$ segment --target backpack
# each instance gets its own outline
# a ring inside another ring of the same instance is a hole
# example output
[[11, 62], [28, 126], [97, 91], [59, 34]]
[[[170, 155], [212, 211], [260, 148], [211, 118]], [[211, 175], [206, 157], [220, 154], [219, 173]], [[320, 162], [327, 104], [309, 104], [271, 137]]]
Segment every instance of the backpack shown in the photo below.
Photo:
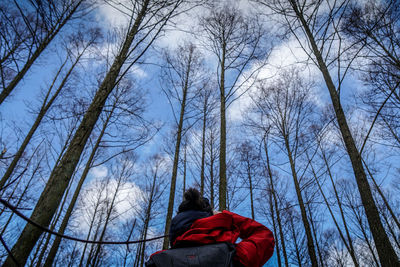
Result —
[[146, 261], [146, 267], [219, 267], [233, 267], [233, 257], [235, 253], [235, 248], [233, 244], [227, 243], [214, 243], [216, 244], [211, 244], [193, 247], [173, 248], [153, 255], [147, 263]]

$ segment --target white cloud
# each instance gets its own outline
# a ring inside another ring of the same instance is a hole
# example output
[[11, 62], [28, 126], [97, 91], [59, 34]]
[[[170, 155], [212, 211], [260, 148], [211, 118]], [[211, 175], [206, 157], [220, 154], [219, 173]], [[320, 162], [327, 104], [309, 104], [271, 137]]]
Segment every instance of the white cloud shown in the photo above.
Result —
[[[117, 195], [116, 200], [116, 204], [115, 208], [117, 213], [120, 214], [119, 220], [128, 220], [134, 216], [142, 210], [140, 203], [144, 193], [134, 182], [129, 182], [124, 184]], [[113, 179], [112, 184], [115, 189], [117, 181]]]
[[[113, 198], [118, 187], [118, 189], [114, 203], [114, 211], [118, 216], [117, 221], [124, 221], [136, 216], [142, 211], [141, 201], [142, 201], [144, 192], [133, 182], [128, 181], [124, 182], [118, 186], [118, 180], [114, 177], [107, 181], [104, 177], [107, 175], [107, 168], [96, 168], [98, 173], [95, 179], [91, 180], [87, 185], [84, 192], [81, 197], [78, 204], [80, 208], [76, 210], [77, 226], [80, 231], [86, 232], [89, 230], [89, 226], [95, 211], [95, 207], [97, 202], [101, 203], [97, 209], [97, 218], [101, 214], [100, 210], [103, 209], [103, 218], [105, 213], [105, 211], [109, 209], [109, 205]], [[110, 227], [114, 227], [111, 224]]]
[[136, 65], [130, 68], [130, 72], [133, 74], [136, 79], [145, 78], [149, 75], [143, 70], [143, 69]]
[[107, 176], [108, 172], [108, 170], [106, 166], [102, 165], [95, 167], [90, 170], [89, 174], [90, 174], [96, 179], [103, 178]]
[[108, 4], [104, 1], [99, 5], [98, 9], [97, 18], [98, 22], [102, 24], [105, 28], [112, 28], [122, 26], [126, 26], [129, 21], [128, 16], [124, 15], [120, 10], [124, 11], [124, 12], [128, 10], [123, 6], [131, 6], [132, 4], [127, 0], [123, 0], [118, 2], [120, 3], [112, 6], [113, 5]]

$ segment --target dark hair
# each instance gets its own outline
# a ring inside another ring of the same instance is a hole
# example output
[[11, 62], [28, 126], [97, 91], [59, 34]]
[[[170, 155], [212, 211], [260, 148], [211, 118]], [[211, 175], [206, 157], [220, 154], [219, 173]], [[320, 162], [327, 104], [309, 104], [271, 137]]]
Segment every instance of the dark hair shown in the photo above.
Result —
[[212, 207], [211, 207], [208, 199], [201, 196], [199, 191], [194, 188], [190, 188], [186, 191], [185, 191], [182, 203], [179, 205], [178, 212], [179, 213], [189, 210], [196, 210], [208, 212], [212, 213]]

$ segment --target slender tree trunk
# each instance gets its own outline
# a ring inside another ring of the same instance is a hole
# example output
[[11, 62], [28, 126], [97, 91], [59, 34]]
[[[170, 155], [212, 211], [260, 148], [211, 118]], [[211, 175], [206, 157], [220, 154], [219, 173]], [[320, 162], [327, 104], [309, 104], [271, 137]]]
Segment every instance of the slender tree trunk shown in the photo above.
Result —
[[280, 238], [282, 246], [282, 250], [285, 262], [285, 266], [288, 267], [289, 265], [286, 248], [284, 235], [283, 234], [283, 230], [282, 223], [280, 215], [280, 211], [276, 195], [276, 192], [274, 188], [274, 184], [272, 176], [272, 172], [270, 164], [268, 149], [266, 141], [264, 139], [264, 150], [265, 150], [268, 175], [270, 180], [271, 189], [271, 193], [273, 197], [276, 213], [279, 231]]
[[323, 76], [330, 95], [335, 112], [341, 134], [351, 162], [361, 198], [362, 203], [364, 207], [367, 218], [374, 241], [382, 266], [400, 266], [398, 258], [392, 246], [380, 219], [378, 210], [374, 201], [369, 183], [368, 182], [363, 166], [359, 152], [356, 146], [350, 130], [343, 110], [340, 102], [340, 98], [324, 60], [319, 49], [312, 33], [303, 15], [294, 0], [290, 0], [292, 7], [301, 23], [317, 61], [320, 70]]
[[[105, 222], [98, 241], [103, 241], [107, 230], [108, 225], [110, 221], [111, 215], [114, 208], [115, 201], [119, 191], [122, 181], [123, 177], [120, 177], [117, 184], [116, 188], [111, 201], [109, 209], [107, 211]], [[94, 256], [93, 255], [92, 266], [96, 266], [99, 260], [99, 256], [102, 244], [97, 244]]]
[[[90, 223], [88, 233], [86, 237], [86, 238], [88, 241], [91, 235], [92, 228], [94, 227], [96, 214], [98, 209], [100, 205], [100, 201], [99, 200], [96, 204], [94, 211], [94, 214]], [[81, 267], [83, 264], [86, 251], [88, 245], [89, 244], [85, 243], [82, 253], [79, 265], [77, 266]]]
[[215, 159], [213, 153], [214, 153], [213, 150], [214, 145], [213, 142], [214, 139], [213, 134], [210, 139], [210, 201], [211, 207], [215, 208], [215, 202], [214, 183], [214, 165]]
[[251, 206], [251, 212], [252, 218], [254, 221], [255, 217], [254, 207], [253, 192], [253, 187], [251, 173], [250, 165], [248, 162], [247, 171], [249, 183], [250, 202]]
[[324, 264], [321, 252], [319, 245], [319, 244], [317, 236], [316, 229], [312, 215], [312, 212], [309, 204], [306, 205], [306, 206], [308, 210], [308, 215], [309, 213], [311, 227], [314, 239], [315, 240], [315, 244], [318, 255], [320, 262], [320, 266], [324, 267]]
[[[165, 228], [165, 234], [169, 233], [169, 230], [172, 218], [175, 197], [176, 185], [177, 173], [178, 169], [179, 159], [180, 148], [183, 131], [183, 126], [185, 113], [187, 94], [188, 90], [189, 76], [191, 66], [188, 64], [184, 86], [182, 90], [183, 95], [180, 110], [180, 115], [179, 119], [177, 132], [176, 136], [177, 140], [176, 139], [174, 158], [173, 164], [173, 168], [171, 180], [169, 200]], [[169, 244], [169, 238], [165, 236], [163, 243], [163, 250], [168, 249]]]
[[332, 186], [338, 205], [341, 216], [345, 230], [348, 242], [348, 246], [349, 252], [355, 265], [355, 266], [359, 266], [355, 253], [355, 252], [352, 239], [350, 233], [342, 205], [342, 202], [339, 196], [339, 194], [336, 188], [336, 186], [333, 180], [333, 178], [330, 167], [327, 160], [325, 153], [320, 146], [320, 149], [322, 153], [324, 163], [325, 163]]
[[66, 74], [58, 87], [51, 98], [47, 101], [59, 75], [67, 62], [67, 58], [63, 63], [59, 69], [43, 101], [43, 103], [36, 119], [28, 133], [7, 169], [0, 181], [0, 188], [2, 188], [11, 176], [18, 162], [22, 156], [26, 148], [34, 134], [39, 126], [45, 115], [56, 99], [68, 80], [74, 69], [87, 47], [79, 55]]
[[281, 238], [277, 238], [276, 233], [278, 232], [275, 217], [276, 217], [275, 212], [273, 201], [272, 192], [272, 188], [270, 185], [269, 199], [269, 208], [270, 208], [273, 226], [273, 230], [275, 235], [275, 242], [276, 250], [275, 252], [277, 256], [278, 266], [280, 267], [282, 266], [281, 253], [280, 255], [279, 239]]
[[220, 144], [219, 163], [220, 161], [219, 168], [219, 174], [220, 178], [219, 185], [219, 210], [226, 210], [227, 181], [226, 172], [226, 110], [225, 87], [225, 48], [223, 48], [222, 57], [221, 69], [220, 88]]
[[371, 180], [372, 180], [375, 187], [377, 191], [381, 197], [385, 204], [388, 210], [397, 226], [400, 231], [400, 223], [398, 217], [399, 216], [396, 216], [394, 212], [386, 198], [376, 181], [376, 180], [372, 174], [368, 166], [362, 158], [365, 167]]
[[[116, 102], [115, 102], [103, 125], [103, 126], [89, 157], [77, 186], [72, 197], [71, 201], [65, 214], [62, 222], [58, 232], [63, 235], [67, 226], [80, 193], [82, 187], [84, 183], [92, 165], [96, 152], [100, 145], [102, 139], [108, 126], [109, 122], [116, 107]], [[43, 266], [51, 267], [53, 263], [61, 241], [61, 237], [56, 236], [49, 253]]]
[[[146, 0], [143, 5], [131, 29], [127, 35], [121, 50], [103, 81], [73, 138], [70, 145], [65, 153], [58, 166], [53, 170], [32, 214], [31, 219], [42, 226], [47, 227], [59, 204], [76, 166], [86, 143], [95, 125], [109, 95], [112, 91], [121, 69], [127, 57], [131, 45], [145, 14], [150, 0]], [[19, 260], [20, 264], [24, 265], [37, 241], [43, 231], [30, 224], [27, 224], [16, 243], [12, 249], [13, 255]], [[9, 255], [4, 263], [12, 267], [15, 263]]]
[[[335, 225], [341, 239], [349, 253], [355, 266], [357, 267], [359, 266], [358, 261], [355, 255], [355, 253], [352, 247], [350, 247], [340, 227], [332, 210], [328, 200], [325, 195], [319, 182], [319, 180], [315, 172], [313, 165], [312, 165], [310, 159], [310, 165], [314, 178], [314, 179], [323, 198], [326, 205]], [[349, 243], [351, 243], [351, 239], [349, 239]], [[343, 221], [344, 224], [346, 224], [346, 221]]]
[[[14, 179], [15, 181], [16, 182], [12, 190], [8, 195], [4, 196], [5, 197], [6, 197], [8, 202], [12, 201], [15, 198], [14, 195], [17, 191], [22, 180], [23, 179], [18, 179], [23, 176], [28, 169], [29, 166], [31, 161], [34, 157], [37, 151], [41, 144], [41, 142], [35, 149], [30, 157], [27, 162], [25, 166], [23, 171]], [[7, 208], [3, 206], [0, 212], [0, 218], [3, 214], [7, 209]], [[14, 181], [12, 181], [6, 186], [11, 186], [14, 182]], [[38, 166], [41, 164], [38, 164], [35, 170], [34, 171], [35, 174], [37, 171], [36, 169], [40, 167]], [[21, 196], [17, 197], [22, 200], [23, 196], [22, 194]], [[24, 191], [29, 189], [26, 185]], [[32, 174], [31, 177], [29, 180], [33, 178]], [[1, 193], [0, 196], [3, 196]], [[5, 191], [2, 192], [5, 193]]]
[[387, 226], [388, 230], [390, 233], [394, 242], [399, 250], [400, 249], [400, 245], [397, 235], [396, 237], [396, 233], [393, 230], [394, 226], [393, 228], [391, 224], [389, 221], [388, 216], [382, 216]]
[[202, 147], [201, 162], [200, 181], [200, 192], [202, 196], [204, 196], [204, 192], [205, 176], [205, 140], [206, 129], [207, 109], [207, 97], [205, 97], [205, 99], [203, 108], [203, 112], [202, 131]]
[[[29, 188], [32, 181], [40, 167], [40, 161], [39, 163], [33, 171], [30, 178], [29, 179], [22, 192], [19, 196], [17, 203], [16, 202], [15, 207], [18, 207], [22, 201]], [[7, 221], [3, 227], [0, 233], [0, 236], [3, 236], [5, 232], [13, 217], [14, 213], [11, 213]], [[1, 217], [1, 213], [0, 215]]]
[[[121, 265], [125, 267], [127, 263], [127, 259], [130, 252], [129, 248], [129, 244], [126, 251], [125, 249], [125, 254], [123, 260], [123, 265]], [[127, 240], [130, 240], [134, 230], [136, 223], [136, 219], [135, 219], [130, 230], [129, 234], [127, 238]]]
[[[153, 202], [153, 198], [155, 189], [157, 174], [157, 170], [156, 170], [154, 175], [153, 178], [149, 201], [148, 206], [146, 212], [146, 216], [144, 226], [143, 239], [146, 240], [147, 236], [147, 234], [150, 222], [152, 208]], [[140, 257], [140, 266], [143, 267], [144, 265], [144, 259], [146, 242], [143, 242], [142, 245], [142, 249]]]
[[[92, 244], [90, 247], [90, 248], [86, 262], [86, 266], [90, 266], [94, 257], [94, 255], [93, 255], [95, 250], [96, 244]], [[100, 231], [100, 230], [102, 223], [102, 219], [104, 212], [103, 208], [101, 211], [99, 222], [96, 227], [94, 237], [93, 235], [93, 240], [97, 240], [97, 237]], [[95, 213], [94, 216], [96, 215]]]
[[315, 248], [313, 239], [310, 226], [307, 215], [300, 187], [298, 180], [297, 173], [295, 168], [295, 164], [293, 159], [291, 150], [289, 145], [288, 136], [284, 135], [285, 142], [285, 146], [288, 153], [288, 157], [290, 165], [296, 193], [301, 213], [301, 215], [306, 235], [307, 239], [307, 243], [308, 253], [310, 257], [311, 265], [314, 267], [318, 266], [318, 263], [317, 258], [315, 252]]
[[301, 267], [302, 265], [302, 263], [300, 255], [298, 243], [297, 239], [297, 235], [296, 233], [294, 224], [293, 219], [293, 214], [290, 214], [289, 217], [290, 227], [292, 231], [293, 241], [294, 241], [295, 249], [296, 258], [298, 262], [298, 266]]
[[183, 174], [183, 196], [186, 190], [186, 173], [187, 169], [186, 171], [187, 165], [187, 146], [185, 142], [184, 155], [184, 163], [183, 161], [184, 166], [182, 167], [184, 167]]
[[357, 221], [359, 224], [362, 235], [364, 238], [365, 242], [366, 242], [371, 254], [375, 264], [379, 267], [380, 265], [380, 264], [377, 257], [376, 256], [373, 246], [370, 241], [370, 237], [369, 237], [363, 224], [362, 219], [357, 213], [356, 209], [352, 206], [351, 208], [355, 216]]

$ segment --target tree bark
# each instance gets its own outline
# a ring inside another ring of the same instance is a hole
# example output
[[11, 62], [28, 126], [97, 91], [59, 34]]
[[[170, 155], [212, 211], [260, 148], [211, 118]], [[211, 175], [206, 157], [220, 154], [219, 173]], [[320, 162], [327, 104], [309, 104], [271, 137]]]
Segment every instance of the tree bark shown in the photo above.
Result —
[[201, 162], [200, 181], [200, 192], [202, 196], [204, 196], [204, 192], [205, 176], [205, 135], [206, 131], [207, 107], [207, 97], [205, 97], [205, 99], [203, 108], [203, 112], [202, 131], [202, 143]]
[[[336, 219], [331, 208], [331, 206], [328, 201], [328, 200], [325, 195], [320, 184], [316, 173], [315, 172], [314, 168], [310, 160], [310, 165], [312, 173], [313, 173], [314, 179], [322, 196], [330, 214], [332, 218], [339, 235], [342, 240], [352, 259], [355, 266], [359, 267], [357, 259], [355, 256], [354, 249], [350, 247], [346, 240], [342, 231], [340, 228], [339, 224]], [[345, 224], [347, 222], [343, 221], [344, 225]], [[351, 239], [348, 241], [351, 242]]]
[[[156, 184], [157, 174], [157, 168], [154, 174], [151, 188], [150, 197], [146, 212], [146, 216], [144, 225], [143, 240], [146, 240], [147, 236], [147, 234], [150, 222], [151, 213], [153, 202], [154, 193]], [[145, 248], [146, 242], [143, 242], [142, 245], [142, 249], [140, 257], [140, 266], [142, 267], [144, 266], [144, 262]]]
[[226, 116], [225, 81], [225, 58], [226, 48], [224, 43], [222, 47], [221, 66], [220, 89], [220, 137], [219, 166], [219, 174], [220, 178], [219, 185], [219, 210], [226, 210], [227, 181], [226, 172]]
[[[48, 226], [59, 204], [76, 166], [86, 143], [95, 125], [109, 95], [112, 91], [121, 69], [127, 57], [135, 36], [148, 8], [149, 0], [146, 0], [137, 16], [133, 25], [127, 35], [120, 52], [115, 59], [110, 69], [96, 93], [92, 102], [74, 136], [71, 143], [60, 162], [53, 170], [47, 183], [34, 209], [30, 218], [37, 223], [45, 227]], [[37, 241], [43, 231], [30, 224], [27, 224], [16, 243], [12, 249], [13, 255], [19, 260], [20, 264], [24, 265]], [[15, 264], [9, 255], [4, 263], [7, 266], [14, 266]]]
[[[110, 119], [113, 113], [116, 106], [115, 102], [103, 125], [102, 129], [90, 154], [77, 186], [75, 190], [67, 210], [65, 214], [59, 229], [58, 232], [63, 235], [67, 226], [80, 193], [82, 187], [84, 183], [92, 165], [95, 155], [99, 146], [104, 135]], [[51, 267], [53, 263], [61, 241], [61, 237], [56, 236], [49, 253], [44, 264], [45, 267]]]
[[337, 91], [327, 67], [311, 31], [303, 15], [294, 0], [290, 0], [292, 7], [301, 23], [310, 44], [315, 57], [328, 89], [342, 137], [350, 159], [357, 184], [361, 199], [367, 218], [369, 225], [382, 266], [400, 266], [398, 258], [392, 246], [380, 219], [378, 210], [374, 201], [370, 187], [362, 164], [361, 157], [357, 148], [353, 137], [350, 130], [343, 110], [340, 102], [340, 98]]
[[287, 151], [292, 174], [292, 176], [298, 201], [301, 213], [302, 220], [306, 235], [307, 239], [307, 245], [308, 253], [310, 258], [311, 264], [313, 267], [317, 267], [318, 263], [317, 258], [315, 252], [315, 248], [313, 239], [309, 222], [308, 220], [306, 211], [299, 183], [291, 150], [289, 145], [288, 136], [286, 135], [284, 136], [285, 142], [285, 147]]
[[58, 77], [63, 68], [67, 62], [67, 60], [62, 64], [57, 73], [46, 95], [40, 110], [32, 126], [14, 157], [0, 181], [0, 189], [4, 187], [6, 182], [11, 176], [17, 164], [34, 134], [36, 131], [45, 115], [56, 99], [61, 91], [64, 87], [73, 70], [78, 63], [80, 59], [87, 47], [79, 55], [66, 74], [58, 87], [51, 98], [47, 101]]
[[253, 195], [253, 186], [251, 174], [250, 165], [248, 161], [247, 171], [249, 183], [250, 200], [251, 207], [251, 211], [252, 219], [255, 220], [254, 204]]
[[[188, 90], [190, 67], [191, 69], [190, 63], [190, 59], [189, 62], [186, 73], [185, 81], [182, 90], [183, 95], [180, 110], [180, 115], [178, 125], [174, 156], [173, 167], [171, 179], [170, 193], [169, 198], [168, 209], [166, 219], [165, 230], [165, 234], [169, 233], [169, 229], [171, 224], [172, 217], [174, 205], [176, 186], [177, 173], [179, 161], [179, 157], [181, 141], [183, 132], [183, 125], [185, 113], [186, 103]], [[163, 250], [168, 249], [169, 243], [169, 238], [165, 236], [163, 243]]]
[[[283, 234], [282, 220], [281, 219], [280, 212], [276, 195], [276, 193], [272, 176], [272, 172], [270, 164], [268, 149], [266, 141], [264, 139], [264, 148], [266, 156], [267, 169], [271, 187], [271, 193], [273, 197], [276, 213], [279, 231], [280, 238], [282, 246], [282, 250], [285, 262], [285, 267], [288, 267], [289, 265], [288, 259], [285, 242], [285, 238]], [[278, 250], [277, 253], [279, 253]]]

